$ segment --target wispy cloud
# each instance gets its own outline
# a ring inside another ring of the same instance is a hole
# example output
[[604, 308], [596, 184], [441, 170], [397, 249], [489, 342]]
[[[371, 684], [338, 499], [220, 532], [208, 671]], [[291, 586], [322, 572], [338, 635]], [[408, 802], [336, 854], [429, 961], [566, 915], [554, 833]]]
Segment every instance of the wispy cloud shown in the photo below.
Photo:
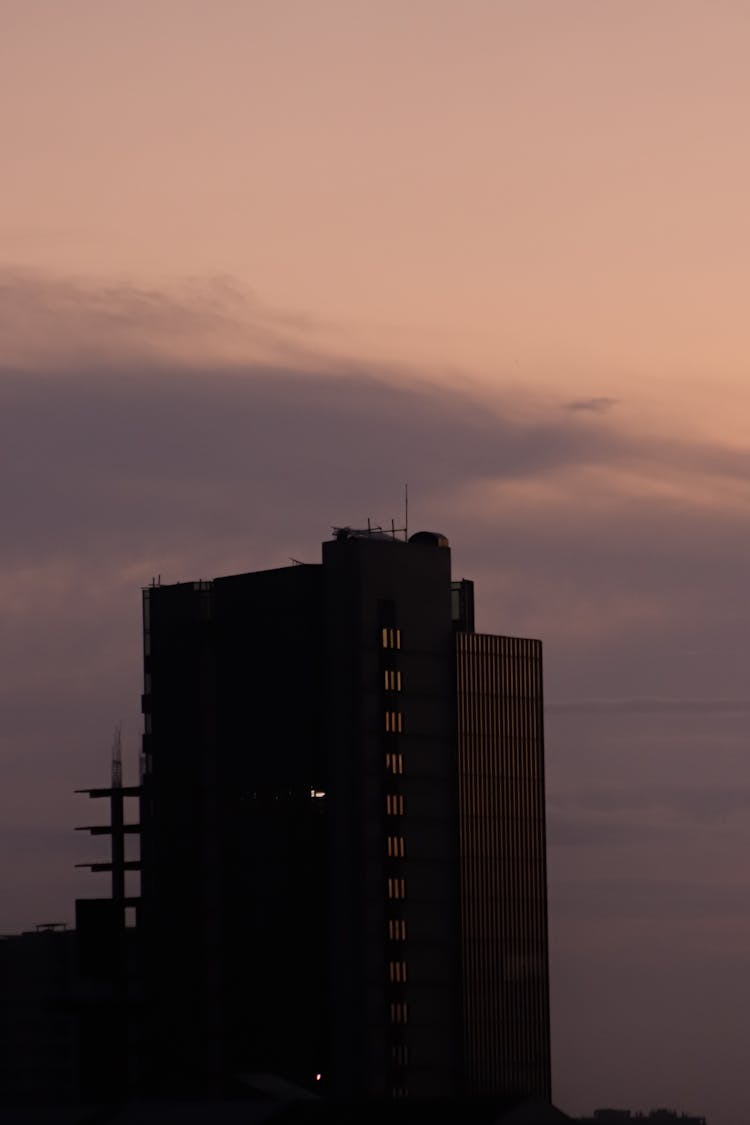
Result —
[[574, 412], [590, 412], [603, 414], [609, 412], [613, 407], [617, 405], [619, 400], [614, 398], [603, 396], [597, 396], [565, 402], [565, 409]]

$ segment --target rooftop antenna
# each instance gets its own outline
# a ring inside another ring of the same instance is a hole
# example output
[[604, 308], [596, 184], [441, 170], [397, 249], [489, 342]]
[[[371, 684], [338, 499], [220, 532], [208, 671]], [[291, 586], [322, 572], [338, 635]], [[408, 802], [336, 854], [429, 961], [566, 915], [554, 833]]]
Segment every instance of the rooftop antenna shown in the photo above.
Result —
[[404, 527], [405, 541], [408, 541], [408, 483], [404, 483], [404, 510], [405, 514], [404, 519]]
[[121, 729], [121, 723], [118, 722], [115, 728], [112, 749], [112, 789], [118, 789], [122, 788], [122, 752]]

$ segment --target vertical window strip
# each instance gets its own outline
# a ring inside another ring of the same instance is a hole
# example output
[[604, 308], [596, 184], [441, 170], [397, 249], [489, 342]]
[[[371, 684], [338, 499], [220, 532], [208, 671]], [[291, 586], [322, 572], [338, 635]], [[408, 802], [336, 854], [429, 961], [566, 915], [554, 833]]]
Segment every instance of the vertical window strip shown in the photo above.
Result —
[[400, 670], [390, 669], [384, 669], [384, 690], [391, 692], [400, 692], [402, 689], [402, 678]]
[[399, 775], [403, 774], [403, 755], [399, 753], [386, 753], [385, 761], [386, 769], [395, 775]]
[[383, 627], [381, 630], [381, 647], [384, 649], [401, 649], [401, 632], [399, 628]]
[[404, 795], [386, 794], [386, 815], [404, 815]]
[[404, 726], [403, 713], [390, 710], [387, 710], [384, 715], [385, 730], [389, 733], [402, 733]]

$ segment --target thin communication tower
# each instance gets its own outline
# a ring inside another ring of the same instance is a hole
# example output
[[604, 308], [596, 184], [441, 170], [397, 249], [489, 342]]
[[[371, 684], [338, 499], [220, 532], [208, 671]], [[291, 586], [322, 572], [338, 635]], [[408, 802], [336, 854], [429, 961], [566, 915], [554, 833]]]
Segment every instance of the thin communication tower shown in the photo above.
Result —
[[122, 751], [121, 728], [121, 723], [118, 723], [115, 728], [112, 747], [112, 788], [122, 788]]

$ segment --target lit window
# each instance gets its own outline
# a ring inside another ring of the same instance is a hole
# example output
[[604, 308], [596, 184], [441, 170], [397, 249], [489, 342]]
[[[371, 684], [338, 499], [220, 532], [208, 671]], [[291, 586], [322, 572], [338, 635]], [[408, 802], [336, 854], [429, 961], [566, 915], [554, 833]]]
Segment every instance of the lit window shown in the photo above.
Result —
[[389, 877], [387, 881], [389, 899], [401, 899], [405, 898], [405, 879]]
[[392, 983], [407, 983], [407, 966], [405, 961], [389, 961], [389, 978]]
[[387, 881], [388, 895], [388, 899], [401, 899], [405, 898], [405, 880], [402, 878], [397, 878], [389, 877]]
[[384, 674], [384, 686], [386, 691], [392, 691], [401, 692], [401, 673], [399, 670], [385, 669]]
[[401, 712], [390, 711], [386, 711], [384, 716], [386, 732], [395, 733], [402, 733], [403, 729], [403, 716]]
[[388, 794], [386, 797], [386, 811], [387, 815], [403, 815], [404, 811], [404, 800], [403, 795], [394, 795]]
[[406, 941], [406, 924], [405, 920], [397, 919], [389, 919], [388, 928], [389, 940], [394, 941]]
[[381, 629], [381, 646], [385, 649], [401, 649], [401, 633], [399, 628], [384, 628]]

